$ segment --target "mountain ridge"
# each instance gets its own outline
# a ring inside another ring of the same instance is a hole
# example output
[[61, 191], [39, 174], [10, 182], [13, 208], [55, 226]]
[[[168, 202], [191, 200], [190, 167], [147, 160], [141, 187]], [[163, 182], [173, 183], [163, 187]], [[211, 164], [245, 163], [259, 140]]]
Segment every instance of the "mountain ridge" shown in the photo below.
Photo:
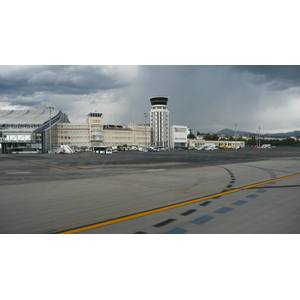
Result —
[[[300, 137], [300, 132], [299, 130], [295, 130], [291, 132], [281, 133], [272, 133], [260, 134], [261, 137], [267, 136], [278, 137], [289, 137], [291, 136]], [[216, 134], [234, 135], [235, 133], [235, 131], [227, 128], [217, 132]], [[236, 135], [237, 134], [244, 135], [257, 136], [258, 134], [245, 131], [236, 131]]]

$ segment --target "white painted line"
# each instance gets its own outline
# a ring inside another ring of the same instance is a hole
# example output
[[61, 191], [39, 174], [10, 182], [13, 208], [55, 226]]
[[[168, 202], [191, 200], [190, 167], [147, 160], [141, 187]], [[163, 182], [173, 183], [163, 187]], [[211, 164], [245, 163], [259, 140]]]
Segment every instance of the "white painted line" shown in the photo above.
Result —
[[9, 173], [5, 173], [8, 174], [28, 174], [32, 172], [7, 172]]
[[163, 171], [167, 169], [149, 169], [151, 170], [146, 170], [150, 172], [154, 172]]

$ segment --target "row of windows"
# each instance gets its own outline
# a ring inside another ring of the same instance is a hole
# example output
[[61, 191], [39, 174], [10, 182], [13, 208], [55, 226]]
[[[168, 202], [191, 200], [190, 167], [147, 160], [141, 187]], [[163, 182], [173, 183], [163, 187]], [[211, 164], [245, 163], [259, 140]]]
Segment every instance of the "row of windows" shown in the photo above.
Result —
[[90, 126], [86, 125], [58, 125], [58, 128], [87, 128]]
[[112, 131], [107, 132], [107, 130], [106, 130], [103, 132], [107, 135], [125, 135], [132, 134], [132, 132], [131, 132], [125, 131], [127, 132]]
[[122, 140], [127, 139], [134, 139], [131, 137], [104, 137], [107, 139], [118, 139]]
[[176, 127], [174, 129], [175, 132], [187, 133], [187, 129], [186, 128], [182, 128]]
[[158, 109], [162, 109], [166, 110], [168, 108], [164, 106], [158, 106], [150, 108], [153, 110]]
[[65, 136], [63, 137], [59, 137], [59, 139], [87, 139], [88, 141], [89, 138], [85, 136], [79, 136], [73, 137]]
[[[89, 136], [58, 136], [58, 139], [89, 139]], [[129, 136], [126, 137], [122, 136], [114, 136], [116, 137], [110, 136], [108, 136], [104, 138], [107, 139], [132, 139], [135, 137]], [[92, 139], [100, 139], [103, 137], [100, 135], [92, 135]], [[135, 138], [140, 139], [145, 139], [145, 134], [141, 136], [138, 136]], [[146, 137], [150, 138], [150, 135], [148, 135]]]
[[89, 144], [85, 142], [71, 142], [73, 143], [67, 142], [63, 142], [65, 143], [61, 143], [61, 145], [65, 145], [80, 146], [89, 146]]
[[[86, 134], [88, 137], [89, 131], [85, 131], [81, 130], [79, 131], [57, 131], [58, 134], [67, 134], [65, 133], [72, 134]], [[109, 136], [114, 135], [119, 135], [117, 136], [123, 135], [127, 135], [128, 137], [128, 132], [111, 132], [109, 135]], [[103, 134], [103, 132], [101, 131], [91, 131], [91, 134]], [[145, 132], [137, 132], [136, 135], [145, 135]], [[149, 130], [147, 133], [146, 131], [146, 135], [148, 135], [150, 134]], [[133, 134], [129, 135], [132, 136], [133, 136]], [[54, 134], [54, 132], [51, 133]], [[106, 134], [107, 136], [107, 133]]]
[[76, 131], [58, 131], [58, 134], [67, 134], [65, 133], [74, 134], [87, 134], [90, 132], [88, 131], [83, 130], [80, 130]]

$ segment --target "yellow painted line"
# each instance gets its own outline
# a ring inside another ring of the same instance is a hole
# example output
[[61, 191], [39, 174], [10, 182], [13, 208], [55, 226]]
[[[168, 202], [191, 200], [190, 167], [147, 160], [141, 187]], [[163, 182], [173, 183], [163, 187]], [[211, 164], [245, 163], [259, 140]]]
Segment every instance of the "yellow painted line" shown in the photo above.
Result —
[[[130, 209], [117, 212], [107, 215], [105, 215], [98, 217], [86, 220], [84, 220], [67, 224], [65, 224], [49, 228], [29, 233], [39, 233], [57, 229], [58, 228], [66, 227], [67, 226], [76, 225], [96, 220], [102, 219], [106, 217], [110, 217], [114, 215], [116, 215], [127, 212], [139, 210], [137, 209], [143, 209], [159, 205], [161, 205], [178, 200], [183, 199], [181, 198], [175, 198], [177, 199], [173, 199], [165, 201], [154, 203], [148, 205], [137, 207]], [[220, 190], [220, 188], [218, 189], [207, 191], [207, 193], [212, 192], [216, 190]], [[161, 193], [156, 194], [157, 195]], [[100, 223], [100, 222], [101, 221], [97, 222]], [[225, 188], [224, 186], [223, 189]]]
[[251, 185], [244, 187], [240, 188], [243, 189], [247, 189], [261, 185], [269, 183], [274, 182], [281, 180], [290, 178], [295, 177], [300, 175], [300, 173], [295, 174], [291, 175], [278, 178], [270, 180], [264, 182]]
[[[12, 157], [15, 159], [24, 160], [22, 161], [32, 162], [37, 164], [44, 165], [50, 167], [50, 169], [61, 170], [74, 170], [78, 168], [70, 167], [66, 167], [55, 165], [45, 163], [37, 161], [27, 160], [22, 158]], [[82, 168], [81, 166], [80, 168]]]
[[65, 167], [56, 165], [48, 164], [36, 161], [30, 161], [28, 162], [33, 162], [39, 164], [52, 167], [58, 169], [65, 169], [63, 170], [70, 169], [75, 169], [77, 168], [69, 167]]
[[[65, 224], [63, 225], [61, 225], [45, 229], [37, 231], [31, 232], [29, 232], [29, 234], [44, 233], [42, 232], [52, 231], [60, 228], [66, 226]], [[68, 226], [73, 225], [77, 225], [84, 222], [87, 222], [99, 219], [99, 217], [95, 218], [93, 218], [88, 220], [77, 222], [75, 222], [67, 224]], [[115, 213], [114, 213], [102, 216], [101, 218], [108, 217], [110, 217], [117, 214], [121, 213], [122, 212], [117, 212]]]
[[11, 158], [25, 161], [30, 162], [31, 162], [47, 166], [52, 167], [56, 169], [64, 169], [67, 167], [61, 167], [56, 165], [48, 164], [36, 161], [28, 160], [21, 158], [15, 157], [11, 157]]
[[202, 201], [217, 197], [223, 196], [229, 194], [248, 189], [253, 187], [258, 186], [269, 183], [294, 177], [299, 176], [300, 173], [295, 174], [283, 177], [262, 182], [235, 189], [207, 196], [200, 198], [189, 200], [184, 202], [163, 207], [127, 216], [121, 217], [116, 219], [110, 220], [95, 224], [84, 226], [80, 228], [73, 229], [60, 232], [60, 234], [71, 234], [89, 230], [110, 225], [128, 220], [137, 218], [156, 213], [175, 208]]

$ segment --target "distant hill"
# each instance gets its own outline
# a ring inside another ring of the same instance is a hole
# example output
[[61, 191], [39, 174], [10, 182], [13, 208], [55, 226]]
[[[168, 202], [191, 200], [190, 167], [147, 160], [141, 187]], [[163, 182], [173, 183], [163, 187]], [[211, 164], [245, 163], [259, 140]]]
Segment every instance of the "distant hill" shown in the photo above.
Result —
[[[296, 130], [292, 132], [280, 133], [271, 133], [261, 134], [261, 137], [288, 137], [292, 136], [296, 137], [300, 137], [300, 131]], [[219, 135], [223, 134], [228, 135], [234, 135], [235, 133], [235, 131], [227, 128], [228, 129], [224, 129], [216, 133]], [[244, 131], [236, 131], [237, 134], [243, 135], [247, 135], [254, 136], [258, 134]]]
[[[235, 133], [235, 131], [227, 128], [228, 129], [224, 129], [216, 133], [218, 134], [221, 135], [219, 134], [230, 135], [234, 135]], [[236, 131], [237, 134], [244, 135], [253, 135], [253, 133], [244, 131]]]
[[281, 137], [288, 137], [292, 136], [296, 137], [300, 137], [300, 131], [296, 130], [292, 132], [282, 133], [275, 133], [271, 134], [267, 133], [268, 134], [264, 134], [261, 136], [266, 136]]

